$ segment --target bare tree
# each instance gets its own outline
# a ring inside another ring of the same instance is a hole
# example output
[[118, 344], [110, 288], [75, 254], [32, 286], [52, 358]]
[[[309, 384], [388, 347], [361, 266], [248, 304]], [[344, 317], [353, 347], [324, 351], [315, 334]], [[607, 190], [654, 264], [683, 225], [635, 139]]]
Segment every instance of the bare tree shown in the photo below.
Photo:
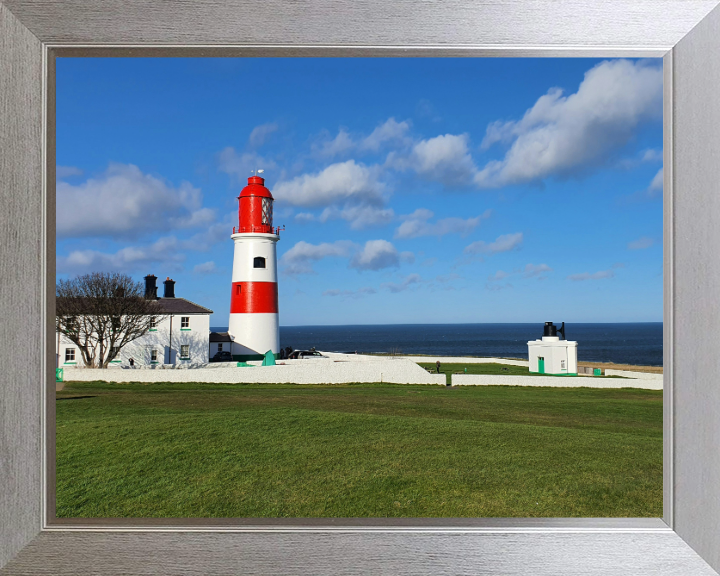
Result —
[[144, 286], [139, 282], [134, 282], [130, 276], [118, 273], [93, 273], [66, 280], [59, 280], [56, 285], [56, 329], [79, 347], [85, 367], [106, 368], [124, 346], [146, 334], [149, 329], [164, 318], [160, 305], [156, 300], [144, 298]]

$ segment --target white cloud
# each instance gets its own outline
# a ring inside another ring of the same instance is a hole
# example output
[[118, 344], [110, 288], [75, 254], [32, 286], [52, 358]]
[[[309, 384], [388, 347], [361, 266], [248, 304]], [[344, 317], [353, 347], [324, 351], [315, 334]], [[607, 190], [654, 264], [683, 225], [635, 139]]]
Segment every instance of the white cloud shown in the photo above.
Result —
[[414, 238], [424, 236], [434, 236], [441, 237], [447, 234], [453, 233], [457, 233], [464, 237], [471, 233], [478, 225], [481, 220], [488, 218], [491, 214], [491, 210], [486, 210], [484, 213], [473, 218], [464, 219], [455, 217], [441, 219], [434, 223], [427, 222], [433, 215], [432, 211], [425, 209], [418, 209], [414, 213], [402, 217], [405, 221], [396, 229], [395, 238]]
[[[393, 245], [389, 242], [385, 240], [369, 240], [365, 245], [362, 250], [355, 254], [351, 260], [350, 267], [360, 270], [378, 270], [391, 267], [398, 267], [400, 264], [401, 256]], [[409, 258], [411, 253], [405, 253], [405, 259]]]
[[267, 140], [270, 135], [278, 130], [278, 126], [277, 123], [268, 123], [257, 126], [253, 129], [248, 139], [248, 144], [253, 147], [258, 147], [263, 145]]
[[493, 160], [475, 175], [475, 183], [481, 187], [496, 187], [540, 179], [553, 175], [566, 176], [606, 161], [612, 153], [629, 141], [636, 127], [645, 120], [662, 116], [662, 67], [644, 61], [614, 60], [602, 62], [587, 72], [577, 92], [565, 97], [561, 89], [553, 88], [536, 102], [520, 121], [498, 122], [489, 125], [481, 147], [485, 150], [497, 142], [512, 143], [503, 160]]
[[379, 172], [378, 168], [366, 166], [353, 160], [332, 164], [320, 172], [313, 174], [305, 174], [288, 181], [277, 182], [272, 193], [275, 199], [295, 206], [308, 207], [320, 207], [346, 200], [354, 200], [361, 204], [370, 205], [380, 205], [384, 202], [383, 193], [386, 186], [378, 180]]
[[213, 260], [207, 262], [196, 265], [193, 269], [192, 272], [196, 274], [208, 274], [216, 272], [217, 268]]
[[654, 240], [649, 237], [642, 237], [638, 239], [630, 242], [626, 245], [629, 250], [639, 250], [646, 249], [650, 247], [654, 244]]
[[280, 264], [284, 266], [284, 272], [291, 275], [302, 274], [310, 274], [314, 273], [312, 266], [313, 263], [328, 257], [348, 257], [355, 245], [351, 242], [347, 241], [337, 241], [333, 243], [323, 243], [318, 245], [314, 245], [303, 241], [300, 241], [284, 254], [280, 260]]
[[[464, 183], [474, 176], [477, 170], [468, 149], [468, 134], [459, 135], [445, 134], [418, 142], [413, 148], [409, 160], [409, 166], [414, 169], [417, 173], [430, 179], [451, 183]], [[400, 160], [397, 165], [400, 169], [403, 164]]]
[[568, 278], [573, 281], [579, 281], [594, 280], [611, 278], [615, 276], [614, 270], [610, 269], [596, 272], [591, 274], [586, 272], [584, 273], [569, 275]]
[[652, 197], [658, 196], [662, 194], [663, 190], [663, 168], [660, 168], [653, 178], [648, 188], [648, 194]]
[[510, 251], [520, 246], [523, 240], [523, 233], [500, 235], [494, 242], [488, 243], [481, 241], [477, 241], [465, 247], [464, 252], [468, 254], [492, 254]]
[[390, 282], [381, 284], [381, 287], [388, 290], [393, 293], [401, 292], [405, 290], [412, 285], [422, 282], [422, 277], [418, 274], [414, 273], [407, 276], [399, 283], [392, 283]]
[[56, 179], [60, 180], [74, 176], [79, 176], [83, 174], [83, 171], [79, 168], [71, 166], [62, 166], [56, 165]]
[[108, 271], [133, 273], [134, 272], [145, 272], [156, 264], [161, 264], [165, 270], [181, 270], [181, 264], [185, 259], [185, 255], [177, 251], [179, 247], [176, 237], [171, 236], [158, 239], [152, 245], [127, 247], [119, 250], [114, 253], [105, 253], [91, 249], [73, 251], [67, 256], [58, 257], [56, 263], [56, 272], [62, 274], [79, 274]]
[[247, 152], [239, 153], [232, 147], [227, 147], [218, 154], [218, 162], [219, 170], [237, 178], [238, 182], [243, 186], [247, 184], [247, 178], [253, 175], [251, 171], [257, 169], [274, 170], [278, 167], [274, 161], [255, 152]]
[[498, 270], [494, 275], [488, 277], [489, 282], [490, 281], [496, 281], [503, 280], [508, 277], [512, 275], [512, 273], [506, 272], [502, 270]]
[[397, 122], [394, 117], [390, 117], [387, 121], [375, 128], [371, 134], [359, 142], [358, 148], [361, 150], [378, 151], [384, 143], [408, 144], [410, 140], [407, 135], [410, 128], [410, 121]]
[[375, 128], [371, 134], [365, 137], [358, 136], [354, 137], [343, 126], [339, 129], [338, 133], [334, 138], [330, 138], [330, 134], [325, 130], [318, 141], [312, 144], [313, 153], [318, 157], [331, 158], [351, 151], [364, 152], [378, 152], [384, 145], [391, 143], [397, 146], [408, 146], [412, 141], [407, 134], [410, 128], [410, 121], [397, 122], [394, 117], [390, 118]]
[[641, 162], [663, 162], [663, 149], [647, 149], [642, 152], [641, 157]]
[[161, 178], [145, 174], [135, 165], [110, 164], [106, 172], [97, 178], [91, 178], [78, 185], [72, 185], [65, 182], [57, 182], [57, 236], [62, 237], [76, 237], [99, 236], [118, 238], [131, 238], [174, 229], [206, 226], [215, 220], [215, 210], [202, 207], [203, 197], [202, 192], [187, 182], [183, 182], [176, 189]]
[[536, 277], [542, 279], [544, 274], [548, 272], [552, 272], [554, 270], [544, 263], [539, 265], [527, 264], [523, 271], [523, 276], [527, 278]]
[[373, 206], [358, 206], [356, 205], [343, 208], [331, 207], [326, 208], [318, 217], [308, 214], [309, 218], [304, 215], [304, 219], [312, 219], [324, 222], [331, 219], [342, 219], [350, 222], [350, 229], [357, 230], [385, 225], [389, 223], [393, 220], [395, 215], [393, 209]]

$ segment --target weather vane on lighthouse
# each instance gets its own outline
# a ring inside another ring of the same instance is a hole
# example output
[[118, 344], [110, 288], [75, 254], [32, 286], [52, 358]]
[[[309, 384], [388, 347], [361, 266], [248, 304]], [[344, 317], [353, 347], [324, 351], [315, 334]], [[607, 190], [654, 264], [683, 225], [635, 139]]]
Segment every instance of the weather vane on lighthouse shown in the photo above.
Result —
[[280, 238], [280, 228], [273, 228], [273, 196], [264, 185], [264, 179], [258, 175], [265, 171], [256, 168], [239, 196], [239, 212], [238, 227], [233, 229], [234, 250], [231, 299], [228, 331], [233, 339], [231, 353], [236, 360], [250, 360], [261, 359], [269, 350], [277, 356], [279, 352], [279, 328], [276, 245]]

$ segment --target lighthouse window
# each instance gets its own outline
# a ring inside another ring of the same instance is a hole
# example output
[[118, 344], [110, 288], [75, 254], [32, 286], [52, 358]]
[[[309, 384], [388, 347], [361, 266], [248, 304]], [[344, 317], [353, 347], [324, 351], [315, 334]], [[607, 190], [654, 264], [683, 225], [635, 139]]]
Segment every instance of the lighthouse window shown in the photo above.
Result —
[[269, 198], [262, 198], [262, 225], [272, 226], [272, 200]]
[[254, 260], [254, 268], [266, 268], [266, 259], [263, 257], [255, 257]]

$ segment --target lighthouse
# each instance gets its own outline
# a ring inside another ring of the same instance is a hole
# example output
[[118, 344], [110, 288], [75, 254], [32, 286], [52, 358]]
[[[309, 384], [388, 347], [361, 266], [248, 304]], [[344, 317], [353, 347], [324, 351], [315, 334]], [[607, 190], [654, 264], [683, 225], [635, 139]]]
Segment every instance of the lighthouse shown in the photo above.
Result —
[[279, 228], [273, 228], [273, 197], [260, 176], [255, 175], [248, 178], [248, 185], [240, 192], [238, 226], [233, 228], [234, 255], [233, 260], [231, 301], [228, 331], [232, 341], [232, 354], [234, 359], [243, 361], [261, 359], [268, 350], [277, 355], [279, 351], [279, 328], [276, 247], [279, 237]]

